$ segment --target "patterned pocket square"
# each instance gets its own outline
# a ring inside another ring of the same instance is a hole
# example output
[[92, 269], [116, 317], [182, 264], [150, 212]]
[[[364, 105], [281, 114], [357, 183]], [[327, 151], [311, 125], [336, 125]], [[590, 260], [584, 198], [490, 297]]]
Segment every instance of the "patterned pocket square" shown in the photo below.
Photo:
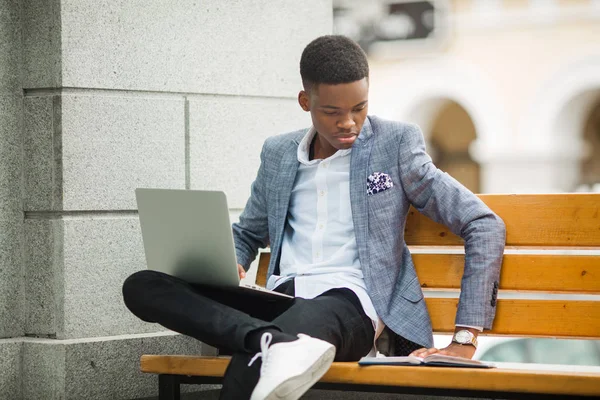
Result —
[[380, 172], [375, 172], [367, 178], [367, 195], [373, 195], [377, 193], [381, 192], [393, 187], [393, 182], [391, 178], [388, 174]]

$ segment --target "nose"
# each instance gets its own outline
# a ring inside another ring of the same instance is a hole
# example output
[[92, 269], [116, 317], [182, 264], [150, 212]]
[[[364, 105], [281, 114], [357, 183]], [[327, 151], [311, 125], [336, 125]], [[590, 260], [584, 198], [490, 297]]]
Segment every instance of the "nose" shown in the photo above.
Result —
[[337, 125], [338, 129], [348, 131], [346, 130], [351, 130], [356, 124], [352, 117], [352, 114], [347, 114], [341, 118], [338, 122]]

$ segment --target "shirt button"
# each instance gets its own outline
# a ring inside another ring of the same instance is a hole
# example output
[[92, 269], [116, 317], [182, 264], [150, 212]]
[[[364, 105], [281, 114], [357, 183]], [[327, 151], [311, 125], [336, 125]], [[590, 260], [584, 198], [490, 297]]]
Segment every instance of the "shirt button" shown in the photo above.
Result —
[[319, 230], [320, 228], [322, 230], [324, 227], [323, 223], [322, 225], [321, 223], [319, 226]]
[[320, 191], [320, 196], [324, 196], [325, 195], [325, 191]]

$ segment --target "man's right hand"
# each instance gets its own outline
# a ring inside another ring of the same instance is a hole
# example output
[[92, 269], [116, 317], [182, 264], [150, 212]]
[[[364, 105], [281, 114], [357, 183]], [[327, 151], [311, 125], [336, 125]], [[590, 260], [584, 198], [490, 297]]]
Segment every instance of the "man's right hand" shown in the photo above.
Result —
[[241, 280], [242, 279], [246, 277], [246, 273], [243, 267], [239, 264], [237, 264], [239, 276]]

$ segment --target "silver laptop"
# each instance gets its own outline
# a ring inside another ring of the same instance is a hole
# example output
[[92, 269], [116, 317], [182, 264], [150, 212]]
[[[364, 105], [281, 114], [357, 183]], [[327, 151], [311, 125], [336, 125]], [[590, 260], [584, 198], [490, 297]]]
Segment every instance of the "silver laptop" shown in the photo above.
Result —
[[166, 189], [135, 189], [147, 265], [148, 269], [159, 271], [182, 279], [191, 283], [207, 285], [230, 289], [250, 291], [257, 295], [275, 296], [291, 298], [293, 297], [254, 285], [240, 282], [228, 209], [225, 193], [220, 191], [174, 190]]

